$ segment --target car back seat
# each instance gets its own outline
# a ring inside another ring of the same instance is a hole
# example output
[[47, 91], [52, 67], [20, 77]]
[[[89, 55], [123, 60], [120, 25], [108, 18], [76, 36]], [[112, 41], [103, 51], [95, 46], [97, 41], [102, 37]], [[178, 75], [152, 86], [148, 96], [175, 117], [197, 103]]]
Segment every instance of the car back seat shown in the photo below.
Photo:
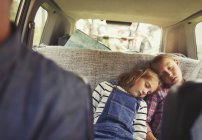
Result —
[[[133, 68], [139, 68], [143, 67], [148, 66], [148, 62], [155, 56], [150, 54], [136, 53], [130, 53], [114, 52], [103, 50], [82, 49], [76, 48], [66, 48], [62, 46], [47, 46], [42, 48], [38, 48], [37, 51], [45, 56], [53, 60], [59, 65], [65, 69], [71, 71], [72, 71], [86, 78], [89, 82], [93, 91], [96, 85], [105, 80], [115, 79], [118, 75], [129, 70]], [[197, 65], [198, 61], [196, 60], [191, 59], [178, 56], [176, 56], [176, 60], [177, 58], [181, 63], [181, 67], [183, 75], [185, 79], [189, 78], [190, 74], [193, 70], [196, 65]]]

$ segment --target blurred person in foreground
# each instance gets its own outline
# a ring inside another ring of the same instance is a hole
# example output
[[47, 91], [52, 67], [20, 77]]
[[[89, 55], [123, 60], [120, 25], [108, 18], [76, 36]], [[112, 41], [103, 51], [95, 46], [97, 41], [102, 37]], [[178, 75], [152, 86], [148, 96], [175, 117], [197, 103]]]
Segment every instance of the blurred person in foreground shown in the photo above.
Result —
[[20, 42], [19, 34], [16, 27], [9, 22], [9, 13], [11, 4], [11, 0], [0, 0], [0, 45], [0, 78], [1, 76], [0, 85], [0, 139], [3, 140], [68, 140], [66, 139], [75, 140], [92, 140], [92, 112], [89, 92], [89, 86], [85, 84], [81, 78], [60, 68], [53, 62], [34, 52]]

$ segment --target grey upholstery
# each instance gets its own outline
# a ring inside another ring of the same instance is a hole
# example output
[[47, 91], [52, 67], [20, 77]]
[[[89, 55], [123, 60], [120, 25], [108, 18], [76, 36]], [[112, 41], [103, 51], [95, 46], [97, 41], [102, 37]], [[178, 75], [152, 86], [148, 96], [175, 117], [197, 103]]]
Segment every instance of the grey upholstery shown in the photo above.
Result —
[[[67, 48], [59, 46], [48, 46], [43, 48], [38, 48], [37, 51], [47, 57], [53, 60], [59, 65], [65, 69], [68, 70], [72, 71], [84, 77], [87, 79], [91, 86], [92, 90], [94, 89], [96, 85], [100, 83], [101, 81], [113, 79], [117, 77], [120, 74], [129, 70], [130, 69], [134, 68], [138, 68], [146, 66], [148, 66], [148, 62], [155, 56], [150, 54], [134, 53], [127, 53], [115, 52], [96, 50], [85, 49], [71, 48]], [[199, 62], [196, 60], [176, 56], [176, 60], [177, 59], [181, 62], [181, 66], [183, 74], [186, 80], [197, 64]]]

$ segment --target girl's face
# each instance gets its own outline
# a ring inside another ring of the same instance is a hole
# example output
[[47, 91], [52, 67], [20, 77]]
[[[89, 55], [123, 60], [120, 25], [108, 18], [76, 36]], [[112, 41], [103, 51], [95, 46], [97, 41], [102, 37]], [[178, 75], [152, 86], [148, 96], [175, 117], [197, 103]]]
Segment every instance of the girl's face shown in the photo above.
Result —
[[149, 94], [153, 93], [158, 87], [158, 80], [154, 79], [156, 78], [147, 79], [140, 77], [140, 78], [136, 80], [135, 84], [129, 89], [129, 92], [132, 96], [137, 97], [143, 98], [144, 97]]
[[175, 60], [168, 58], [164, 58], [160, 63], [156, 65], [156, 68], [159, 76], [163, 81], [165, 83], [169, 85], [172, 85], [181, 84], [182, 80], [183, 82], [182, 74], [181, 70], [179, 66], [179, 62], [176, 60]]

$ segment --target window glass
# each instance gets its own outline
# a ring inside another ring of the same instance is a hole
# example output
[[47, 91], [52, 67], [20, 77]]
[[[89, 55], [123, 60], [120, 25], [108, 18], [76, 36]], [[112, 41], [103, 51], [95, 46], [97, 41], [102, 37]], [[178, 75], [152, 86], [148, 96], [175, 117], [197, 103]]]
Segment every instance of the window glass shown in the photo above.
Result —
[[76, 29], [78, 29], [82, 31], [91, 37], [107, 46], [113, 51], [127, 51], [140, 52], [155, 53], [159, 52], [160, 48], [161, 32], [161, 28], [155, 25], [140, 23], [133, 23], [130, 25], [110, 24], [106, 24], [108, 23], [104, 20], [103, 20], [82, 19], [81, 19], [77, 21], [76, 25]]
[[198, 59], [202, 59], [202, 38], [201, 40], [202, 32], [202, 22], [201, 22], [197, 24], [195, 30], [196, 41], [197, 49], [197, 53]]
[[35, 29], [33, 42], [33, 46], [38, 46], [40, 43], [43, 31], [47, 18], [48, 14], [46, 10], [41, 7], [40, 7], [37, 12], [35, 18], [34, 23], [35, 21]]
[[20, 3], [21, 0], [12, 0], [11, 8], [10, 13], [10, 20], [14, 22], [16, 17], [17, 13]]

